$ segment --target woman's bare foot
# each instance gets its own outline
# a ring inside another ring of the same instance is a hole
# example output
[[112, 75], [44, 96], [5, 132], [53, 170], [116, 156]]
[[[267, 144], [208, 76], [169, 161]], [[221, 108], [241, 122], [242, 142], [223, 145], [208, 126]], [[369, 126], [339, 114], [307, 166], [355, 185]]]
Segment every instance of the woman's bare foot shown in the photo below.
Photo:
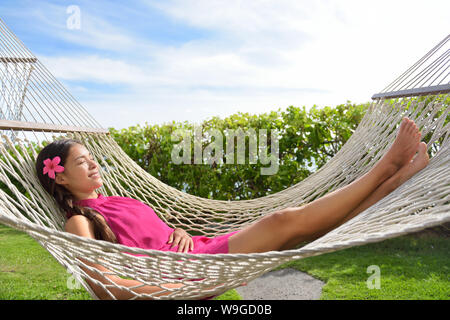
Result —
[[[396, 172], [393, 176], [388, 179], [373, 192], [370, 196], [365, 199], [339, 223], [325, 232], [326, 233], [340, 225], [351, 219], [383, 198], [408, 180], [418, 172], [427, 166], [429, 162], [429, 157], [427, 151], [427, 146], [425, 142], [420, 142], [415, 156], [412, 161], [406, 164]], [[314, 236], [318, 237], [324, 234], [324, 233], [319, 233]]]
[[404, 117], [401, 124], [394, 142], [386, 154], [379, 160], [378, 165], [385, 167], [391, 172], [391, 175], [410, 162], [418, 149], [418, 146], [420, 142], [421, 134], [414, 121]]
[[400, 179], [400, 183], [403, 183], [409, 179], [418, 172], [427, 166], [429, 162], [429, 157], [427, 151], [427, 144], [421, 141], [418, 147], [417, 153], [413, 159], [413, 160], [408, 163], [401, 168], [398, 172]]

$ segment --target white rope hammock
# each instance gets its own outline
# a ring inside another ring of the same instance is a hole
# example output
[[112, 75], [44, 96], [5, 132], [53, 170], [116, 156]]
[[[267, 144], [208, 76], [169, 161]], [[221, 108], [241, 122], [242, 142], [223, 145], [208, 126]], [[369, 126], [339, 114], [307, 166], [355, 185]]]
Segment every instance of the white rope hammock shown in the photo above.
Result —
[[[450, 35], [446, 38], [417, 63], [383, 91], [373, 97], [373, 101], [351, 138], [328, 163], [306, 179], [278, 193], [251, 200], [223, 201], [202, 198], [187, 194], [161, 182], [138, 166], [119, 146], [113, 139], [48, 71], [40, 62], [0, 20], [0, 96], [2, 140], [0, 146], [0, 180], [10, 191], [0, 190], [0, 223], [26, 232], [48, 251], [62, 265], [67, 268], [93, 297], [97, 298], [87, 282], [91, 281], [103, 287], [113, 299], [110, 289], [115, 287], [127, 290], [136, 298], [173, 299], [194, 299], [219, 294], [253, 279], [288, 261], [382, 240], [421, 230], [450, 221], [450, 144], [449, 101]], [[421, 130], [423, 137], [431, 135], [427, 148], [433, 153], [428, 166], [380, 201], [346, 223], [322, 237], [298, 249], [249, 254], [191, 254], [138, 249], [77, 236], [64, 231], [64, 213], [60, 211], [55, 201], [41, 186], [35, 172], [35, 160], [43, 142], [64, 138], [81, 139], [102, 168], [103, 186], [97, 190], [106, 196], [116, 195], [134, 198], [146, 203], [171, 227], [178, 227], [207, 236], [215, 236], [239, 229], [264, 215], [283, 208], [301, 205], [348, 184], [369, 170], [391, 146], [403, 115], [413, 119]], [[106, 274], [85, 264], [79, 258], [102, 265], [117, 275], [139, 281], [144, 285], [157, 286], [164, 290], [153, 295], [140, 294], [111, 282], [104, 284], [88, 275], [81, 267], [94, 271], [106, 280]], [[161, 286], [169, 282], [185, 284], [180, 289], [168, 289]], [[145, 255], [140, 257], [133, 256], [124, 252]], [[166, 296], [157, 296], [163, 292], [168, 292]]]

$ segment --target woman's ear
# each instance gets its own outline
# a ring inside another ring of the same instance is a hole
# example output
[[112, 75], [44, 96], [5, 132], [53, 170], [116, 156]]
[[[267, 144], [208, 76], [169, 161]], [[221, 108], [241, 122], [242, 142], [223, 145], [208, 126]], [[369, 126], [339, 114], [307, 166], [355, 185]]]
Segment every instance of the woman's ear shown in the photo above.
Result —
[[64, 175], [63, 173], [56, 173], [55, 179], [55, 183], [62, 185], [66, 185], [67, 183], [67, 179]]

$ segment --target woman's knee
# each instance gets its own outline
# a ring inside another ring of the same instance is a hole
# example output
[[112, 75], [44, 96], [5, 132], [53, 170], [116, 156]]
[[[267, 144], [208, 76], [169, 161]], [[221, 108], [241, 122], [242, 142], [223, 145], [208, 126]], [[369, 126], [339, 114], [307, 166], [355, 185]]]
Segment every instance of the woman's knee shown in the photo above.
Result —
[[305, 236], [308, 234], [308, 229], [305, 212], [303, 211], [308, 210], [303, 206], [298, 207], [291, 207], [285, 208], [276, 212], [272, 214], [271, 221], [274, 225], [285, 233], [288, 237], [292, 237]]
[[289, 207], [282, 209], [272, 213], [267, 217], [269, 221], [270, 224], [277, 228], [285, 229], [286, 228], [292, 226], [293, 223], [295, 223], [298, 217], [299, 212], [299, 208], [292, 207]]
[[308, 232], [307, 225], [304, 220], [304, 207], [288, 207], [270, 214], [267, 218], [268, 218], [267, 223], [270, 224], [272, 230], [276, 231], [279, 236], [278, 237], [282, 244], [279, 248], [284, 248], [288, 244], [290, 248], [291, 246], [305, 240], [308, 236]]

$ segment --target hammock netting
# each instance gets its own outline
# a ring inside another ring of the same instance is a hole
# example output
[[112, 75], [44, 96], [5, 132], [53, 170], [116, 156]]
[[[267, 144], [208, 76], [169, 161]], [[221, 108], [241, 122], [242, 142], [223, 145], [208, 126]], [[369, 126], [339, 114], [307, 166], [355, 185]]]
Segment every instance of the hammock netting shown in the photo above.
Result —
[[[161, 182], [136, 164], [120, 147], [110, 135], [49, 72], [0, 19], [0, 128], [2, 136], [0, 144], [0, 177], [2, 184], [0, 191], [0, 223], [25, 232], [31, 236], [71, 273], [94, 298], [98, 298], [87, 281], [98, 284], [114, 299], [111, 288], [121, 288], [132, 294], [132, 299], [196, 299], [220, 294], [258, 277], [285, 262], [387, 239], [439, 225], [450, 221], [450, 126], [449, 122], [450, 84], [450, 36], [448, 36], [384, 90], [372, 97], [373, 101], [352, 136], [329, 162], [304, 180], [280, 192], [251, 200], [226, 201], [207, 199], [188, 194]], [[82, 141], [100, 165], [103, 184], [97, 191], [107, 196], [116, 195], [137, 199], [149, 205], [169, 226], [211, 237], [240, 229], [267, 214], [289, 207], [300, 206], [350, 183], [365, 173], [380, 159], [393, 143], [401, 120], [404, 115], [414, 120], [422, 133], [422, 137], [429, 137], [428, 148], [432, 156], [428, 166], [381, 200], [344, 224], [316, 240], [296, 249], [247, 254], [192, 254], [140, 249], [77, 236], [64, 231], [65, 216], [54, 200], [41, 186], [35, 171], [35, 160], [43, 144], [59, 139], [74, 138]], [[122, 287], [109, 280], [106, 274], [84, 263], [80, 258], [103, 266], [119, 277], [137, 280], [143, 285], [159, 286], [163, 291], [152, 294], [138, 294], [131, 288]], [[163, 286], [167, 283], [183, 283], [182, 288], [170, 289]], [[96, 272], [104, 281], [93, 279], [85, 270]]]

